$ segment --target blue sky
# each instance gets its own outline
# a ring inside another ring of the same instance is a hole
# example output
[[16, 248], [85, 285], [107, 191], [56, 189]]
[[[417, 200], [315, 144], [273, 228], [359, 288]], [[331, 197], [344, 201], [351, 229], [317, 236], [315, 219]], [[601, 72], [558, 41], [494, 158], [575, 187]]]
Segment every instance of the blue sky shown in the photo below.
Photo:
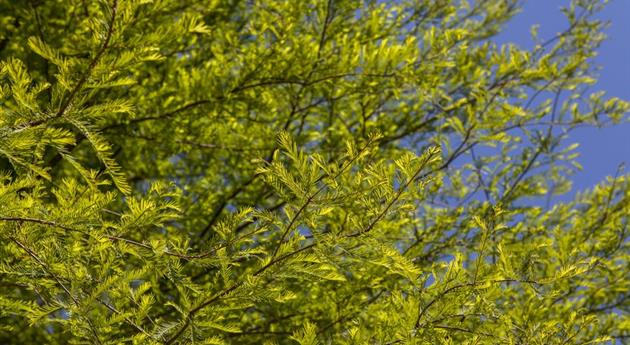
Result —
[[[569, 141], [580, 143], [578, 162], [585, 168], [573, 176], [574, 190], [571, 195], [576, 191], [590, 188], [608, 176], [614, 175], [620, 163], [626, 162], [626, 172], [630, 172], [630, 123], [625, 123], [617, 126], [599, 129], [593, 128], [578, 129], [570, 134]], [[600, 48], [600, 52], [595, 61], [601, 68], [598, 84], [593, 87], [593, 91], [605, 90], [608, 95], [630, 100], [630, 0], [612, 0], [598, 17], [611, 23], [606, 31], [608, 38]], [[529, 0], [524, 2], [523, 11], [513, 18], [498, 39], [499, 43], [512, 42], [525, 47], [531, 47], [530, 28], [533, 24], [540, 24], [539, 33], [540, 38], [550, 37], [567, 28], [567, 20], [559, 9], [568, 4], [570, 0]]]

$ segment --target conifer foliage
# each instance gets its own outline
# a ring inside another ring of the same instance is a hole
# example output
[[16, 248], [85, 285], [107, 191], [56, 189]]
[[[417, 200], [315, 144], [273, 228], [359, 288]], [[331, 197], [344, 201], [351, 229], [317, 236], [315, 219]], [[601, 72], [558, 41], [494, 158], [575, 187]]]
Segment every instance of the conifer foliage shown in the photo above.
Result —
[[518, 0], [291, 0], [0, 0], [0, 344], [626, 344], [630, 336], [630, 179], [622, 171], [567, 203], [553, 197], [571, 190], [570, 174], [580, 168], [569, 134], [578, 127], [612, 125], [625, 120], [630, 104], [593, 90], [597, 68], [592, 64], [606, 25], [595, 17], [604, 4], [599, 0], [574, 0], [565, 8], [566, 30], [551, 37], [540, 37], [532, 30], [535, 46], [531, 50], [493, 40], [519, 8]]

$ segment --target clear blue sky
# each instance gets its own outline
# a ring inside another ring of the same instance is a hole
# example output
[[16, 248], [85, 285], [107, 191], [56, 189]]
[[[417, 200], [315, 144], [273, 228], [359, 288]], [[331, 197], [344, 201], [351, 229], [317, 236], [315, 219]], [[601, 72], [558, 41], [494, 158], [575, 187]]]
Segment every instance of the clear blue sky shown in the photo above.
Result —
[[[600, 129], [590, 128], [578, 129], [570, 134], [569, 141], [581, 143], [579, 150], [581, 154], [578, 160], [585, 169], [571, 177], [574, 182], [574, 191], [590, 188], [608, 176], [614, 175], [620, 163], [626, 162], [626, 172], [630, 172], [630, 122], [617, 126]], [[598, 18], [612, 22], [606, 31], [608, 38], [601, 47], [595, 62], [602, 67], [598, 84], [593, 87], [593, 91], [605, 90], [608, 95], [630, 100], [630, 0], [612, 0]], [[569, 0], [526, 0], [522, 12], [512, 19], [498, 39], [501, 43], [512, 42], [528, 48], [533, 46], [530, 36], [530, 27], [534, 24], [540, 24], [539, 33], [540, 38], [550, 37], [567, 28], [567, 20], [558, 8], [568, 5]]]

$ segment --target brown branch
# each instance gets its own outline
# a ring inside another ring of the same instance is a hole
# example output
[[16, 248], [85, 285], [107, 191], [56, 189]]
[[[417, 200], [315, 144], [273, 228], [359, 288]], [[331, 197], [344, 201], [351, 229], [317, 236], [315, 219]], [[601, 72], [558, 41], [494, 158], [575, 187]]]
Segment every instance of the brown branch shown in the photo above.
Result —
[[[52, 221], [42, 219], [25, 217], [0, 217], [0, 221], [28, 222], [55, 227], [60, 229], [87, 234], [87, 233], [81, 230], [74, 228]], [[190, 255], [178, 253], [166, 250], [163, 253], [167, 255], [177, 257], [182, 259], [189, 260], [204, 258], [215, 252], [211, 251]], [[113, 235], [105, 235], [106, 238], [112, 241], [120, 241], [149, 250], [154, 250], [151, 246], [147, 244], [133, 240]]]
[[46, 273], [50, 275], [65, 292], [78, 307], [79, 302], [78, 300], [63, 283], [57, 275], [51, 271], [49, 269], [46, 264], [42, 261], [36, 253], [28, 247], [22, 243], [14, 237], [10, 236], [9, 239], [12, 241], [22, 249], [30, 256], [43, 268]]
[[[77, 307], [79, 307], [80, 303], [78, 299], [74, 296], [57, 275], [48, 268], [48, 267], [39, 257], [34, 251], [22, 243], [14, 237], [10, 236], [9, 239], [17, 245], [36, 261], [44, 270], [47, 274], [51, 276], [70, 298]], [[93, 334], [95, 339], [98, 344], [102, 344], [102, 343], [94, 326], [90, 319], [86, 317], [84, 317], [89, 326], [90, 329]]]
[[114, 28], [114, 24], [117, 14], [118, 0], [114, 0], [111, 9], [112, 14], [109, 22], [108, 23], [108, 29], [104, 40], [101, 46], [83, 74], [57, 112], [52, 116], [42, 119], [35, 120], [21, 124], [15, 127], [19, 129], [34, 127], [44, 123], [52, 119], [58, 118], [63, 116], [72, 103], [74, 99], [81, 90], [83, 86], [87, 81], [93, 70], [96, 66], [104, 53], [109, 47]]
[[138, 331], [146, 335], [150, 338], [156, 341], [160, 341], [161, 340], [157, 339], [141, 327], [127, 317], [125, 316], [113, 306], [97, 297], [96, 300], [107, 308], [107, 309], [116, 314], [123, 317], [124, 321], [130, 325]]
[[333, 16], [333, 11], [332, 4], [333, 6], [332, 0], [328, 0], [327, 4], [326, 5], [326, 12], [322, 30], [318, 46], [317, 55], [317, 61], [319, 61], [321, 56], [321, 52], [325, 43], [327, 30], [332, 20]]
[[431, 327], [435, 328], [448, 330], [453, 331], [463, 332], [478, 335], [482, 335], [488, 337], [496, 337], [496, 335], [485, 332], [477, 331], [472, 330], [459, 327], [443, 325], [434, 325]]
[[[223, 297], [232, 292], [244, 284], [243, 282], [237, 282], [218, 293], [215, 296], [189, 311], [185, 321], [181, 328], [170, 338], [164, 344], [171, 344], [179, 338], [188, 327], [190, 325], [190, 321], [197, 312], [214, 303]], [[258, 276], [271, 267], [301, 252], [314, 248], [318, 244], [314, 243], [272, 260], [267, 264], [262, 267], [253, 274], [254, 277]]]
[[458, 284], [450, 287], [446, 289], [440, 293], [435, 297], [424, 307], [420, 311], [417, 317], [415, 325], [417, 329], [421, 326], [420, 322], [422, 318], [428, 310], [433, 305], [442, 298], [446, 295], [451, 293], [457, 290], [467, 287], [472, 287], [481, 286], [487, 283], [499, 284], [502, 283], [524, 283], [534, 285], [541, 285], [540, 281], [530, 280], [508, 279], [498, 279], [500, 280], [480, 281]]
[[64, 230], [71, 231], [76, 231], [76, 230], [61, 224], [55, 222], [42, 219], [25, 217], [0, 217], [0, 221], [28, 222], [35, 223], [56, 227]]
[[128, 124], [132, 124], [139, 123], [147, 121], [163, 119], [169, 118], [174, 116], [181, 112], [198, 106], [208, 104], [213, 102], [210, 100], [200, 100], [198, 101], [192, 102], [184, 105], [171, 111], [166, 113], [153, 116], [149, 116], [138, 118], [130, 119], [128, 123], [121, 123], [111, 124], [102, 128], [101, 127], [101, 131], [106, 131], [111, 129], [116, 128], [122, 127]]
[[[291, 230], [297, 219], [318, 194], [322, 192], [327, 186], [323, 185], [318, 189], [311, 195], [307, 199], [293, 217], [282, 234], [278, 243], [273, 252], [272, 257], [276, 256], [280, 248], [286, 237]], [[372, 140], [368, 140], [364, 146], [356, 153], [356, 155], [344, 163], [342, 166], [332, 178], [334, 180], [338, 178], [348, 168], [364, 153], [372, 143]], [[318, 178], [317, 182], [322, 180], [327, 176], [324, 174]]]

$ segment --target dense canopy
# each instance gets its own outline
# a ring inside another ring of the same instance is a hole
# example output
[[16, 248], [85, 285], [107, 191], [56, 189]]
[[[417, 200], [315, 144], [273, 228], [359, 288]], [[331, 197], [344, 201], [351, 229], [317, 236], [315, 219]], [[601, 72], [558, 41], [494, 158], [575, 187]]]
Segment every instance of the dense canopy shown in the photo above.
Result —
[[539, 37], [532, 28], [533, 50], [493, 40], [520, 7], [518, 0], [72, 0], [22, 1], [0, 0], [0, 344], [622, 344], [630, 339], [630, 180], [621, 167], [616, 175], [565, 203], [552, 196], [569, 192], [578, 152], [569, 135], [577, 127], [613, 125], [625, 120], [630, 104], [593, 89], [597, 70], [593, 62], [606, 25], [595, 17], [604, 4], [599, 0], [573, 0], [565, 10], [566, 30], [551, 37]]

